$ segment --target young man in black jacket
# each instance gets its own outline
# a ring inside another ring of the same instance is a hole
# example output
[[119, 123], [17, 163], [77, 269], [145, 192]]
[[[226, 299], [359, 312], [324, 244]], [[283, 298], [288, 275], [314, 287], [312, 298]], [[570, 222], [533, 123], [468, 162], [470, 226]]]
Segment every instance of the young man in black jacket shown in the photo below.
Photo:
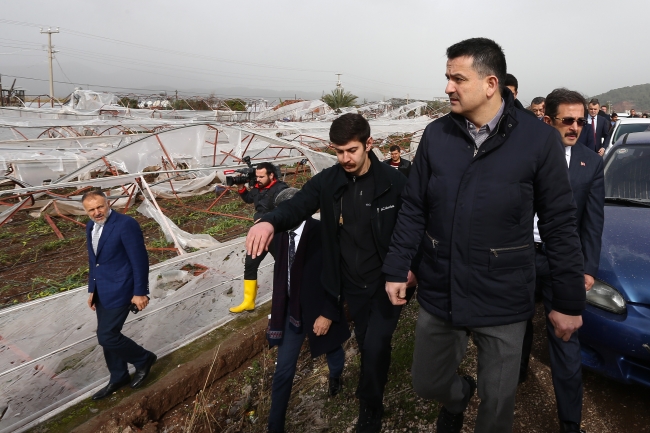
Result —
[[451, 113], [430, 123], [424, 131], [403, 198], [403, 204], [383, 268], [387, 281], [386, 289], [395, 305], [403, 304], [411, 261], [420, 246], [423, 257], [417, 269], [420, 312], [416, 328], [412, 374], [414, 389], [420, 396], [442, 402], [437, 424], [437, 433], [458, 433], [462, 430], [464, 412], [477, 386], [471, 376], [460, 377], [456, 372], [465, 354], [470, 332], [478, 350], [478, 393], [481, 400], [476, 421], [475, 433], [511, 433], [522, 342], [527, 321], [534, 314], [535, 258], [532, 229], [534, 213], [538, 215], [540, 233], [545, 242], [553, 290], [552, 310], [548, 316], [556, 335], [566, 342], [581, 325], [585, 299], [583, 263], [576, 227], [575, 206], [562, 144], [557, 130], [516, 108], [512, 93], [505, 87], [506, 61], [501, 46], [488, 39], [475, 37], [447, 48], [447, 92], [451, 105]]
[[[264, 162], [257, 165], [255, 172], [257, 181], [249, 191], [244, 184], [238, 192], [243, 201], [247, 203], [254, 203], [255, 209], [254, 220], [258, 221], [262, 216], [275, 208], [275, 202], [277, 195], [289, 186], [278, 179], [277, 169], [271, 162]], [[254, 309], [257, 292], [257, 273], [260, 264], [267, 254], [265, 253], [253, 258], [248, 253], [245, 259], [244, 276], [244, 298], [241, 304], [235, 307], [231, 307], [229, 310], [234, 313], [239, 313], [245, 311], [249, 311]]]
[[[339, 164], [322, 171], [305, 184], [301, 191], [266, 215], [249, 232], [246, 243], [248, 252], [254, 257], [267, 250], [275, 232], [281, 232], [293, 227], [320, 209], [323, 256], [321, 280], [328, 295], [337, 300], [344, 296], [354, 324], [355, 334], [361, 354], [361, 371], [356, 395], [360, 400], [360, 411], [357, 426], [357, 433], [380, 432], [383, 412], [383, 395], [390, 363], [391, 339], [399, 318], [401, 307], [392, 305], [384, 289], [385, 280], [382, 268], [401, 203], [400, 195], [407, 179], [396, 170], [380, 162], [371, 150], [370, 126], [363, 116], [356, 114], [346, 114], [333, 121], [330, 131], [330, 140], [336, 153]], [[414, 277], [409, 270], [408, 286], [414, 285]]]

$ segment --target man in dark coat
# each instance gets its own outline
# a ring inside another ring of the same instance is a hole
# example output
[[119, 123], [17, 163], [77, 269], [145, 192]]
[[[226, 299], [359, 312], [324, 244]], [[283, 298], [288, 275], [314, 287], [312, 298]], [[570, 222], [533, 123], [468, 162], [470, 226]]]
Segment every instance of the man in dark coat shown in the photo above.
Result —
[[598, 99], [592, 99], [588, 105], [587, 121], [591, 127], [594, 138], [596, 152], [601, 156], [603, 156], [605, 151], [604, 142], [605, 139], [608, 135], [611, 125], [610, 120], [599, 114], [602, 113]]
[[[309, 218], [297, 227], [287, 232], [280, 233], [275, 237], [276, 255], [272, 304], [272, 310], [267, 336], [271, 347], [279, 345], [276, 367], [273, 379], [271, 407], [268, 424], [269, 433], [284, 433], [285, 418], [299, 355], [305, 337], [308, 336], [312, 358], [326, 353], [329, 370], [329, 394], [334, 397], [341, 389], [340, 377], [343, 371], [345, 355], [342, 345], [351, 335], [342, 308], [341, 301], [337, 303], [335, 298], [326, 294], [320, 278], [323, 257], [321, 244], [320, 221]], [[283, 191], [278, 197], [278, 201], [283, 201], [294, 195], [298, 191], [292, 187]]]
[[[247, 203], [253, 203], [255, 207], [254, 221], [258, 221], [263, 215], [274, 209], [276, 198], [280, 192], [289, 186], [278, 179], [278, 170], [271, 162], [264, 162], [257, 165], [255, 172], [257, 181], [250, 190], [246, 188], [244, 183], [238, 192], [243, 201]], [[258, 286], [257, 285], [257, 278], [259, 265], [266, 256], [265, 252], [254, 259], [249, 255], [246, 256], [244, 266], [244, 298], [241, 304], [230, 308], [230, 312], [237, 313], [254, 310]], [[271, 249], [271, 254], [274, 254]]]
[[501, 47], [492, 40], [475, 37], [447, 48], [447, 92], [451, 103], [451, 113], [430, 123], [424, 132], [403, 197], [403, 202], [383, 269], [387, 280], [386, 289], [395, 305], [405, 303], [407, 274], [419, 246], [423, 256], [417, 271], [420, 312], [416, 328], [412, 375], [414, 389], [419, 396], [440, 401], [442, 405], [437, 422], [437, 433], [460, 432], [463, 424], [463, 414], [477, 386], [472, 376], [460, 377], [456, 372], [464, 356], [470, 332], [478, 350], [478, 390], [480, 401], [475, 432], [511, 433], [522, 343], [527, 321], [534, 313], [535, 266], [532, 228], [534, 213], [539, 216], [539, 230], [546, 243], [547, 256], [553, 280], [553, 304], [549, 317], [557, 336], [567, 341], [581, 325], [585, 299], [583, 263], [576, 228], [575, 207], [560, 137], [556, 130], [515, 108], [512, 93], [502, 86], [506, 73], [506, 59]]
[[[605, 196], [603, 168], [603, 158], [576, 141], [582, 127], [575, 121], [569, 125], [557, 119], [579, 118], [584, 111], [586, 104], [580, 93], [564, 89], [556, 89], [548, 95], [545, 122], [558, 130], [563, 141], [571, 186], [577, 208], [576, 212], [577, 226], [581, 244], [584, 263], [585, 290], [590, 291], [598, 271], [604, 218], [604, 200]], [[560, 423], [562, 432], [580, 432], [583, 387], [582, 382], [580, 345], [577, 332], [573, 333], [568, 341], [564, 341], [556, 336], [551, 322], [547, 318], [547, 332], [551, 362], [551, 371], [555, 392]], [[535, 223], [534, 230], [537, 289], [542, 294], [547, 315], [552, 311], [553, 292], [552, 279], [543, 241]], [[529, 320], [524, 341], [520, 382], [525, 379], [533, 336], [532, 320]]]
[[401, 157], [401, 149], [399, 145], [393, 145], [389, 147], [390, 154], [390, 158], [384, 161], [388, 165], [396, 169], [407, 177], [408, 177], [410, 170], [411, 166], [411, 162]]
[[[152, 366], [158, 358], [154, 354], [120, 333], [133, 304], [139, 311], [147, 307], [149, 290], [148, 283], [149, 268], [148, 257], [141, 229], [133, 218], [111, 210], [106, 197], [101, 191], [89, 191], [82, 196], [82, 204], [91, 221], [86, 226], [87, 242], [89, 261], [88, 306], [97, 313], [97, 338], [104, 351], [104, 355], [110, 374], [109, 384], [92, 396], [95, 401], [104, 398], [130, 382], [132, 388], [138, 388], [147, 377]], [[127, 364], [132, 364], [137, 368], [133, 379], [130, 378]]]
[[[401, 203], [400, 195], [407, 180], [405, 176], [378, 160], [371, 150], [370, 126], [363, 116], [356, 114], [345, 114], [333, 121], [330, 131], [330, 140], [340, 163], [315, 175], [293, 198], [282, 203], [250, 229], [246, 242], [247, 250], [254, 257], [262, 253], [269, 245], [275, 232], [286, 231], [320, 209], [323, 252], [321, 280], [328, 294], [338, 300], [343, 296], [348, 305], [361, 355], [361, 372], [356, 394], [360, 401], [360, 410], [356, 428], [358, 433], [380, 432], [383, 412], [383, 395], [390, 363], [391, 339], [399, 318], [401, 307], [392, 305], [384, 289], [385, 279], [381, 270]], [[413, 274], [409, 271], [409, 285], [414, 285]]]

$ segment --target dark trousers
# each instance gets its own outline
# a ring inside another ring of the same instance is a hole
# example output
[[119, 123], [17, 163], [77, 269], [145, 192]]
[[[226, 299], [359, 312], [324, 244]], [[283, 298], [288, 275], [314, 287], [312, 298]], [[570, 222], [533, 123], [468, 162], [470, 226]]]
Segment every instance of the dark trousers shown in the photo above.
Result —
[[[537, 290], [541, 291], [545, 309], [547, 335], [549, 346], [552, 379], [557, 403], [558, 415], [560, 421], [580, 424], [583, 395], [580, 343], [578, 337], [578, 332], [574, 332], [567, 343], [557, 337], [548, 316], [552, 309], [552, 282], [547, 257], [543, 252], [536, 250], [536, 256]], [[532, 345], [533, 335], [532, 321], [530, 321], [524, 337], [524, 342], [522, 356], [522, 367], [527, 367]]]
[[275, 242], [272, 242], [269, 248], [269, 251], [265, 251], [254, 259], [248, 253], [245, 258], [244, 277], [245, 280], [257, 280], [258, 274], [258, 269], [261, 263], [269, 252], [275, 258], [275, 253], [273, 247]]
[[98, 322], [97, 331], [98, 342], [102, 346], [106, 363], [110, 373], [110, 382], [115, 383], [125, 380], [129, 377], [128, 368], [127, 364], [131, 364], [138, 368], [143, 368], [148, 360], [151, 353], [121, 333], [122, 328], [130, 310], [130, 305], [117, 308], [107, 309], [103, 307], [98, 296], [95, 296], [95, 304]]
[[[402, 307], [392, 305], [385, 290], [385, 279], [381, 278], [377, 282], [364, 289], [355, 286], [349, 281], [343, 281], [343, 293], [347, 301], [354, 325], [354, 331], [360, 352], [361, 361], [359, 381], [356, 393], [357, 398], [365, 401], [370, 407], [378, 407], [382, 405], [384, 391], [391, 359], [391, 340], [399, 319]], [[363, 302], [363, 296], [356, 296], [361, 292], [369, 293]]]
[[[302, 333], [297, 333], [289, 327], [289, 316], [287, 313], [282, 342], [278, 347], [277, 363], [272, 385], [272, 398], [268, 424], [268, 430], [280, 432], [284, 430], [286, 412], [290, 398], [292, 386], [300, 351], [307, 333], [303, 326]], [[340, 345], [338, 348], [326, 354], [330, 378], [339, 378], [343, 371], [345, 359], [345, 353]]]

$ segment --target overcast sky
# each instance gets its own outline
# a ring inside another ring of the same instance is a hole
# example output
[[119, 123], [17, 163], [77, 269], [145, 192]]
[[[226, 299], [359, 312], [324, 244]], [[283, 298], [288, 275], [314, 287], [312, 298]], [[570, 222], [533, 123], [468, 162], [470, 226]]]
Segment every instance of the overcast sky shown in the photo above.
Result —
[[[185, 91], [208, 89], [224, 93], [235, 87], [318, 93], [333, 89], [340, 71], [345, 89], [359, 95], [420, 98], [444, 96], [445, 48], [467, 37], [491, 37], [505, 50], [509, 71], [519, 79], [521, 100], [526, 102], [561, 85], [592, 96], [616, 88], [649, 82], [648, 71], [647, 37], [644, 33], [650, 14], [650, 0], [580, 2], [563, 0], [466, 0], [462, 1], [412, 0], [321, 1], [273, 0], [223, 1], [119, 0], [3, 0], [0, 22], [0, 74], [44, 79], [48, 78], [45, 47], [47, 36], [39, 33], [39, 25], [62, 28], [53, 38], [58, 62], [54, 64], [55, 80], [85, 84], [152, 89], [173, 88]], [[47, 88], [47, 83], [19, 79], [19, 84], [32, 92]], [[3, 77], [3, 87], [10, 80]]]

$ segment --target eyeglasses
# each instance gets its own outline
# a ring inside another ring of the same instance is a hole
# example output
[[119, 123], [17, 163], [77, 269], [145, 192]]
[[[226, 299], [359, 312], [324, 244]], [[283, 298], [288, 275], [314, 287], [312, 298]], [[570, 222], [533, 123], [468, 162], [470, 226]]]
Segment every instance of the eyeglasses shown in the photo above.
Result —
[[573, 125], [574, 121], [580, 127], [584, 126], [587, 121], [587, 119], [583, 118], [576, 118], [578, 119], [571, 117], [560, 118], [556, 117], [553, 119], [559, 120], [565, 125], [569, 126]]

